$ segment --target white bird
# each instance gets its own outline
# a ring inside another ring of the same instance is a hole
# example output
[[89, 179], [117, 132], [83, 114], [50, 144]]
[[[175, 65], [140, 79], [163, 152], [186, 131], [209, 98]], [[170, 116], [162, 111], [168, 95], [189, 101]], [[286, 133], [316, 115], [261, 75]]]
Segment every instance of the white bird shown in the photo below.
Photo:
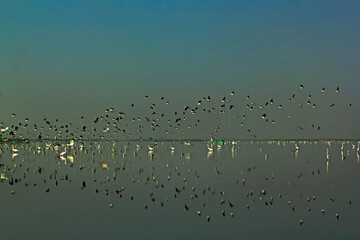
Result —
[[326, 148], [326, 156], [327, 160], [330, 160], [329, 150], [330, 149]]
[[299, 148], [297, 144], [295, 144], [295, 147], [296, 151], [299, 151]]
[[8, 130], [9, 128], [10, 127], [5, 127], [7, 128], [0, 129], [1, 132], [4, 132]]
[[65, 151], [61, 152], [60, 154], [61, 158], [67, 151], [67, 149], [65, 147]]
[[20, 151], [19, 150], [14, 148], [12, 145], [12, 153], [16, 153]]
[[66, 145], [72, 147], [74, 144], [74, 140], [71, 140], [69, 144]]

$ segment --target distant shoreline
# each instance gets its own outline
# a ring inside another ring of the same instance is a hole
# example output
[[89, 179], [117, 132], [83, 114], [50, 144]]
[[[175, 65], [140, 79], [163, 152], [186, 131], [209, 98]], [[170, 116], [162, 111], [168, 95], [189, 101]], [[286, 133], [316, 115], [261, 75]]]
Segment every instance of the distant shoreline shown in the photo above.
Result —
[[[77, 139], [73, 138], [65, 139], [31, 139], [9, 138], [0, 138], [0, 143], [11, 142], [9, 143], [18, 142], [26, 143], [33, 142], [65, 142], [73, 140], [75, 141], [90, 142], [147, 142], [157, 141], [164, 142], [210, 142], [212, 139]], [[349, 142], [360, 141], [360, 139], [339, 139], [333, 138], [335, 139], [220, 139], [226, 144], [233, 141], [238, 142], [345, 142]]]

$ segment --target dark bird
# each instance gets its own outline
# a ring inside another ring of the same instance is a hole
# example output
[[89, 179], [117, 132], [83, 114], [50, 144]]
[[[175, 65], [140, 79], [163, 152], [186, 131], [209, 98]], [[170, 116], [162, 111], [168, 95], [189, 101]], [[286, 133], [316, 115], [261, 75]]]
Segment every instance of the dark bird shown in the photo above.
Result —
[[187, 212], [189, 209], [189, 207], [185, 204], [184, 206], [184, 210]]

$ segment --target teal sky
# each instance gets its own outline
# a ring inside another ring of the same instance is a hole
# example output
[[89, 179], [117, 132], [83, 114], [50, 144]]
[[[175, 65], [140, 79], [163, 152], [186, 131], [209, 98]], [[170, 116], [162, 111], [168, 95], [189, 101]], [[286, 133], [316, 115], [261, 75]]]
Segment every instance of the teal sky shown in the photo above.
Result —
[[348, 124], [355, 127], [344, 135], [359, 136], [360, 130], [355, 123], [359, 118], [360, 58], [360, 1], [157, 1], [0, 1], [0, 111], [0, 113], [0, 122], [10, 123], [10, 113], [41, 119], [45, 115], [59, 115], [72, 122], [80, 113], [93, 116], [109, 107], [123, 108], [133, 101], [141, 102], [145, 94], [156, 97], [165, 96], [182, 106], [208, 95], [221, 97], [234, 89], [241, 97], [250, 94], [260, 97], [271, 96], [287, 98], [303, 82], [308, 91], [319, 92], [323, 86], [333, 90], [339, 85], [343, 90], [344, 102], [352, 102], [354, 114]]

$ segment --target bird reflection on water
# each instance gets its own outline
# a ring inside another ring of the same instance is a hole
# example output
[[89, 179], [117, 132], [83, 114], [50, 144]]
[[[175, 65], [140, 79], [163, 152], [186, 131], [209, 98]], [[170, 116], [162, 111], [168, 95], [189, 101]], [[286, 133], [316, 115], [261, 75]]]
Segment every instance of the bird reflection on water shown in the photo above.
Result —
[[[311, 213], [330, 211], [336, 212], [336, 219], [340, 220], [338, 211], [351, 211], [350, 204], [360, 193], [342, 195], [341, 190], [337, 195], [324, 189], [332, 186], [330, 182], [342, 181], [336, 175], [340, 171], [344, 172], [341, 178], [354, 178], [339, 168], [358, 168], [359, 148], [353, 148], [354, 144], [359, 146], [359, 142], [329, 141], [253, 141], [226, 141], [218, 151], [209, 151], [209, 143], [205, 141], [193, 141], [188, 146], [178, 141], [160, 141], [156, 142], [157, 149], [150, 147], [155, 142], [97, 141], [36, 141], [13, 143], [5, 142], [1, 143], [1, 174], [2, 192], [5, 188], [11, 194], [20, 193], [24, 188], [39, 188], [51, 194], [62, 184], [79, 185], [79, 190], [91, 189], [87, 195], [103, 193], [120, 198], [142, 199], [144, 208], [149, 211], [157, 205], [166, 208], [166, 202], [174, 202], [173, 207], [184, 206], [189, 217], [196, 215], [205, 217], [205, 223], [214, 220], [221, 221], [217, 216], [236, 218], [242, 218], [240, 213], [246, 210], [276, 206], [286, 215], [311, 218]], [[150, 197], [132, 194], [138, 188], [151, 192]], [[255, 149], [265, 149], [270, 157], [264, 159]], [[349, 149], [346, 161], [342, 161], [340, 152], [345, 149]], [[118, 205], [113, 197], [110, 203], [105, 203], [113, 208]], [[281, 168], [292, 163], [289, 168], [296, 167], [295, 171]], [[332, 152], [332, 166], [329, 170], [330, 152]], [[322, 156], [319, 148], [326, 149], [326, 154]], [[80, 172], [91, 172], [91, 176], [78, 173]], [[297, 158], [293, 155], [294, 147], [298, 153]], [[19, 156], [11, 157], [15, 149]], [[280, 187], [288, 182], [289, 188]], [[307, 223], [300, 219], [300, 226]], [[318, 187], [312, 185], [313, 180], [317, 183]], [[310, 150], [312, 154], [306, 153], [301, 152]], [[239, 176], [241, 180], [243, 185], [239, 185]], [[310, 160], [304, 163], [304, 157]], [[305, 185], [297, 189], [298, 184]], [[178, 154], [173, 153], [176, 147]], [[120, 183], [122, 190], [117, 189]]]

